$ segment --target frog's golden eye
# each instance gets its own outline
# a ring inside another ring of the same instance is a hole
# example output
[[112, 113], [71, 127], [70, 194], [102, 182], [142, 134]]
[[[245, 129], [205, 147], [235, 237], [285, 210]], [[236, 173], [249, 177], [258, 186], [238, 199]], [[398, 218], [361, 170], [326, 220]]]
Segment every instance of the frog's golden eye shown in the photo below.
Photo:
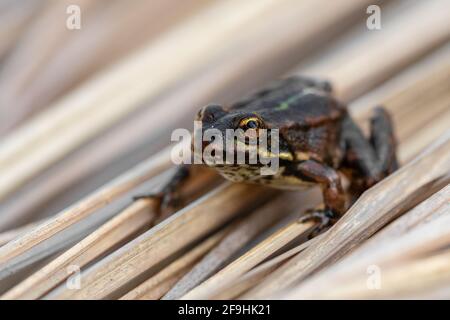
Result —
[[257, 129], [262, 127], [262, 123], [260, 119], [256, 117], [248, 117], [250, 118], [245, 118], [240, 121], [239, 126], [241, 128], [244, 130], [251, 129]]

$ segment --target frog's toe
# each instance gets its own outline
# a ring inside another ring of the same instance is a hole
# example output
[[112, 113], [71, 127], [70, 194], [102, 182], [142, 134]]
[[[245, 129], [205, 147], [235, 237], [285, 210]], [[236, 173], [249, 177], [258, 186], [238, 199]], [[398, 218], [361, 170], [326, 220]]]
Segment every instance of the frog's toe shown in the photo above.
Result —
[[298, 222], [303, 223], [311, 221], [317, 222], [317, 224], [314, 228], [314, 230], [310, 233], [309, 238], [312, 238], [318, 235], [333, 225], [335, 219], [335, 214], [331, 210], [327, 209], [311, 209], [306, 211], [306, 212], [303, 216], [299, 218]]
[[171, 192], [156, 192], [154, 193], [134, 196], [133, 199], [135, 201], [143, 199], [148, 199], [157, 201], [156, 202], [156, 210], [159, 216], [160, 215], [167, 210], [178, 207], [179, 202], [179, 198], [175, 193]]
[[145, 194], [134, 196], [133, 197], [133, 201], [136, 201], [144, 199], [151, 200], [155, 200], [159, 202], [157, 203], [161, 203], [161, 202], [163, 195], [162, 193], [151, 193], [149, 194]]
[[161, 199], [160, 205], [162, 209], [172, 209], [180, 207], [181, 203], [178, 193], [174, 192], [166, 192], [168, 193], [164, 193]]

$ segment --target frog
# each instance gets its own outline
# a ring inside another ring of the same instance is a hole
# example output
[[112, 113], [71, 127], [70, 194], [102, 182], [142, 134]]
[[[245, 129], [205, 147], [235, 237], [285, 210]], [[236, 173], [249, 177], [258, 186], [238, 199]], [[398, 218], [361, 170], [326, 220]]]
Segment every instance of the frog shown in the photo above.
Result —
[[[376, 106], [370, 121], [370, 132], [367, 137], [353, 119], [346, 105], [336, 98], [331, 83], [325, 80], [299, 75], [294, 75], [271, 83], [232, 104], [225, 106], [215, 103], [209, 104], [200, 109], [195, 118], [202, 123], [202, 130], [215, 129], [224, 133], [228, 129], [240, 129], [245, 132], [264, 129], [270, 131], [276, 129], [278, 134], [278, 156], [279, 166], [277, 172], [272, 175], [262, 175], [259, 169], [262, 164], [233, 164], [208, 162], [207, 166], [211, 167], [226, 179], [233, 182], [258, 184], [279, 189], [299, 189], [312, 186], [320, 186], [323, 203], [317, 207], [307, 210], [298, 220], [302, 223], [313, 220], [316, 226], [311, 235], [315, 236], [333, 225], [362, 193], [395, 171], [398, 167], [396, 152], [396, 139], [391, 117], [383, 106]], [[190, 175], [190, 165], [181, 165], [166, 185], [156, 194], [143, 195], [135, 198], [157, 198], [160, 208], [167, 207], [176, 202], [179, 188]], [[343, 188], [343, 179], [348, 179], [348, 188]], [[209, 143], [203, 143], [202, 147], [207, 147]], [[259, 151], [267, 153], [267, 149]]]

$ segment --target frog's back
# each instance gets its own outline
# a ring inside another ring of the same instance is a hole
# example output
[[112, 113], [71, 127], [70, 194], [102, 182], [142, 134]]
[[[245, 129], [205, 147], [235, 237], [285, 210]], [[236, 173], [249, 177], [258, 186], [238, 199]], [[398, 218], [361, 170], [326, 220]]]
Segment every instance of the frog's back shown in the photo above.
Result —
[[315, 126], [325, 121], [336, 119], [342, 116], [345, 112], [345, 108], [338, 103], [332, 96], [331, 87], [328, 82], [321, 82], [307, 78], [298, 76], [294, 76], [289, 78], [281, 80], [232, 105], [229, 110], [238, 110], [244, 112], [256, 113], [262, 117], [267, 123], [271, 123], [271, 127], [276, 128], [286, 127], [287, 122], [300, 126], [307, 127]]
[[328, 83], [297, 76], [276, 82], [272, 85], [233, 105], [230, 109], [242, 112], [255, 114], [263, 119], [268, 128], [275, 128], [280, 130], [280, 134], [298, 160], [312, 158], [327, 162], [331, 165], [337, 165], [341, 157], [339, 146], [341, 126], [341, 120], [346, 114], [346, 108], [333, 98], [331, 87]]

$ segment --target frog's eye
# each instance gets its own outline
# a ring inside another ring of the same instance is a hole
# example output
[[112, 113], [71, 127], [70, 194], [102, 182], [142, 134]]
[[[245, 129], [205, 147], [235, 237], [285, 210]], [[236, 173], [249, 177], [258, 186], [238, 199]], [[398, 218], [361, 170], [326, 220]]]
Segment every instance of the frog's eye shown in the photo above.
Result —
[[257, 129], [262, 127], [262, 123], [260, 119], [256, 117], [250, 117], [248, 118], [242, 119], [239, 124], [239, 127], [244, 130], [251, 129]]

